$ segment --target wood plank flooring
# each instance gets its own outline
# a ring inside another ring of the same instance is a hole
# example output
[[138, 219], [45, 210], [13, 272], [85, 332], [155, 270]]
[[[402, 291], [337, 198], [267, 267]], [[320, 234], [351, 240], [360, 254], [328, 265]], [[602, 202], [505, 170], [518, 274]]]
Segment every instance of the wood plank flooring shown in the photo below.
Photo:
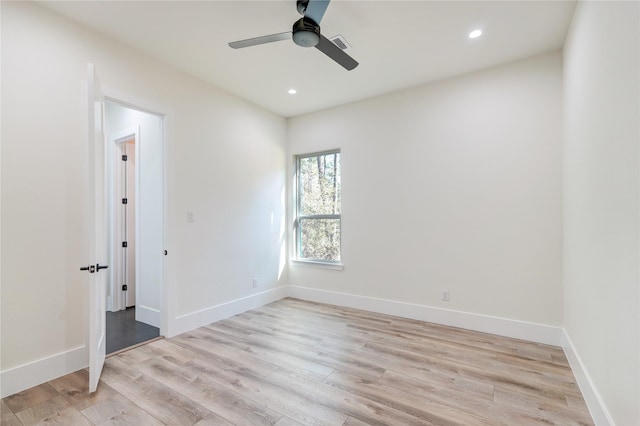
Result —
[[98, 393], [87, 394], [88, 372], [82, 370], [3, 399], [1, 407], [2, 425], [28, 425], [46, 423], [73, 425], [273, 425], [282, 426], [305, 425], [534, 425], [538, 424], [593, 425], [592, 420], [561, 348], [400, 318], [292, 299], [285, 299], [169, 339], [160, 340], [107, 358]]

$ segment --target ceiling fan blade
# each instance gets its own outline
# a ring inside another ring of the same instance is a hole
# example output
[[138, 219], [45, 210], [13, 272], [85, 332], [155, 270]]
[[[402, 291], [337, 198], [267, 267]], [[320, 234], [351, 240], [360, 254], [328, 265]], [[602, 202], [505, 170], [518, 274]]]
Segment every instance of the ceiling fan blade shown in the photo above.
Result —
[[315, 47], [322, 52], [328, 56], [336, 62], [343, 67], [348, 70], [352, 70], [360, 64], [356, 61], [323, 35], [320, 35], [320, 41]]
[[322, 18], [329, 4], [330, 0], [309, 0], [304, 16], [313, 20], [317, 24], [319, 25]]
[[263, 44], [290, 39], [291, 39], [291, 32], [285, 32], [264, 36], [248, 39], [236, 41], [228, 43], [229, 47], [236, 49], [248, 47]]

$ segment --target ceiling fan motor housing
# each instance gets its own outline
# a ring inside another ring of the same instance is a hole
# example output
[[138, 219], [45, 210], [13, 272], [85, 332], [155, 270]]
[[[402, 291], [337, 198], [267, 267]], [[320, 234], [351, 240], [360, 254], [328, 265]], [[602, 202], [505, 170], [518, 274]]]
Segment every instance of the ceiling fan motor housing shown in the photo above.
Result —
[[292, 35], [294, 43], [303, 47], [314, 47], [320, 42], [320, 26], [311, 19], [304, 17], [294, 23], [292, 31]]
[[309, 0], [297, 0], [296, 4], [297, 10], [299, 13], [299, 14], [304, 16], [307, 7], [309, 2]]

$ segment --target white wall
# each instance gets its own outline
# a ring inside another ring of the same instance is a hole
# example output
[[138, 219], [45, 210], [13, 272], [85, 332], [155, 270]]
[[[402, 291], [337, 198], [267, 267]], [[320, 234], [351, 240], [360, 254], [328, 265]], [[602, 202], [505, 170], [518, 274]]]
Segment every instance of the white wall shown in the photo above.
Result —
[[[210, 319], [217, 306], [274, 288], [287, 279], [280, 255], [283, 238], [286, 120], [246, 102], [83, 28], [32, 3], [2, 2], [2, 95], [2, 201], [1, 374], [3, 396], [87, 365], [86, 343], [87, 301], [86, 276], [78, 268], [88, 262], [88, 223], [83, 200], [90, 195], [85, 183], [87, 176], [82, 85], [86, 77], [86, 62], [94, 62], [104, 86], [163, 107], [168, 114], [168, 186], [169, 190], [167, 280], [169, 295], [169, 335]], [[196, 223], [186, 222], [186, 209], [196, 211]], [[255, 290], [251, 285], [251, 279], [258, 276], [261, 286]]]
[[[158, 105], [168, 114], [168, 236], [169, 335], [211, 319], [230, 304], [290, 281], [292, 285], [555, 326], [565, 326], [585, 370], [606, 407], [604, 417], [620, 424], [640, 424], [638, 409], [639, 271], [638, 96], [638, 4], [580, 4], [565, 51], [564, 249], [562, 239], [562, 67], [558, 52], [405, 91], [288, 120], [290, 148], [285, 156], [286, 124], [285, 120], [84, 29], [33, 4], [2, 1], [2, 120], [1, 362], [2, 396], [86, 365], [86, 277], [77, 270], [87, 262], [88, 223], [82, 202], [88, 195], [82, 88], [87, 62], [95, 63], [104, 85]], [[288, 278], [283, 256], [286, 159], [296, 154], [338, 147], [343, 151], [343, 272], [292, 265]], [[451, 302], [440, 302], [440, 289], [451, 290]], [[186, 223], [186, 210], [196, 212], [196, 223]], [[251, 278], [258, 277], [262, 287], [251, 289]], [[561, 284], [564, 252], [564, 304]]]
[[[531, 59], [373, 99], [289, 119], [289, 156], [335, 148], [342, 149], [343, 185], [342, 255], [344, 271], [325, 270], [293, 263], [289, 269], [290, 285], [448, 309], [553, 326], [562, 326], [562, 264], [561, 157], [562, 71], [559, 51]], [[450, 289], [450, 302], [440, 301], [441, 289]]]
[[639, 151], [640, 135], [640, 31], [640, 9], [637, 2], [581, 2], [577, 8], [565, 48], [564, 78], [565, 114], [564, 171], [564, 302], [566, 332], [587, 376], [581, 385], [591, 384], [596, 395], [587, 395], [587, 401], [591, 400], [595, 420], [600, 424], [640, 425], [640, 197]]

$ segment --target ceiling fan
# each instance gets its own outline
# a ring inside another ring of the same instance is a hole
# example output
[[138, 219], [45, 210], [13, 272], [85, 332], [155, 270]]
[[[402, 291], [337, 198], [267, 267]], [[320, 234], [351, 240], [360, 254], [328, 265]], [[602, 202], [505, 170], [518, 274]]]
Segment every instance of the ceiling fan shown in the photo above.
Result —
[[359, 63], [328, 39], [321, 34], [319, 24], [329, 4], [330, 0], [297, 0], [297, 10], [303, 17], [294, 23], [291, 31], [242, 40], [238, 41], [230, 42], [229, 46], [236, 49], [274, 42], [292, 38], [295, 44], [304, 47], [315, 47], [347, 70], [353, 70]]

